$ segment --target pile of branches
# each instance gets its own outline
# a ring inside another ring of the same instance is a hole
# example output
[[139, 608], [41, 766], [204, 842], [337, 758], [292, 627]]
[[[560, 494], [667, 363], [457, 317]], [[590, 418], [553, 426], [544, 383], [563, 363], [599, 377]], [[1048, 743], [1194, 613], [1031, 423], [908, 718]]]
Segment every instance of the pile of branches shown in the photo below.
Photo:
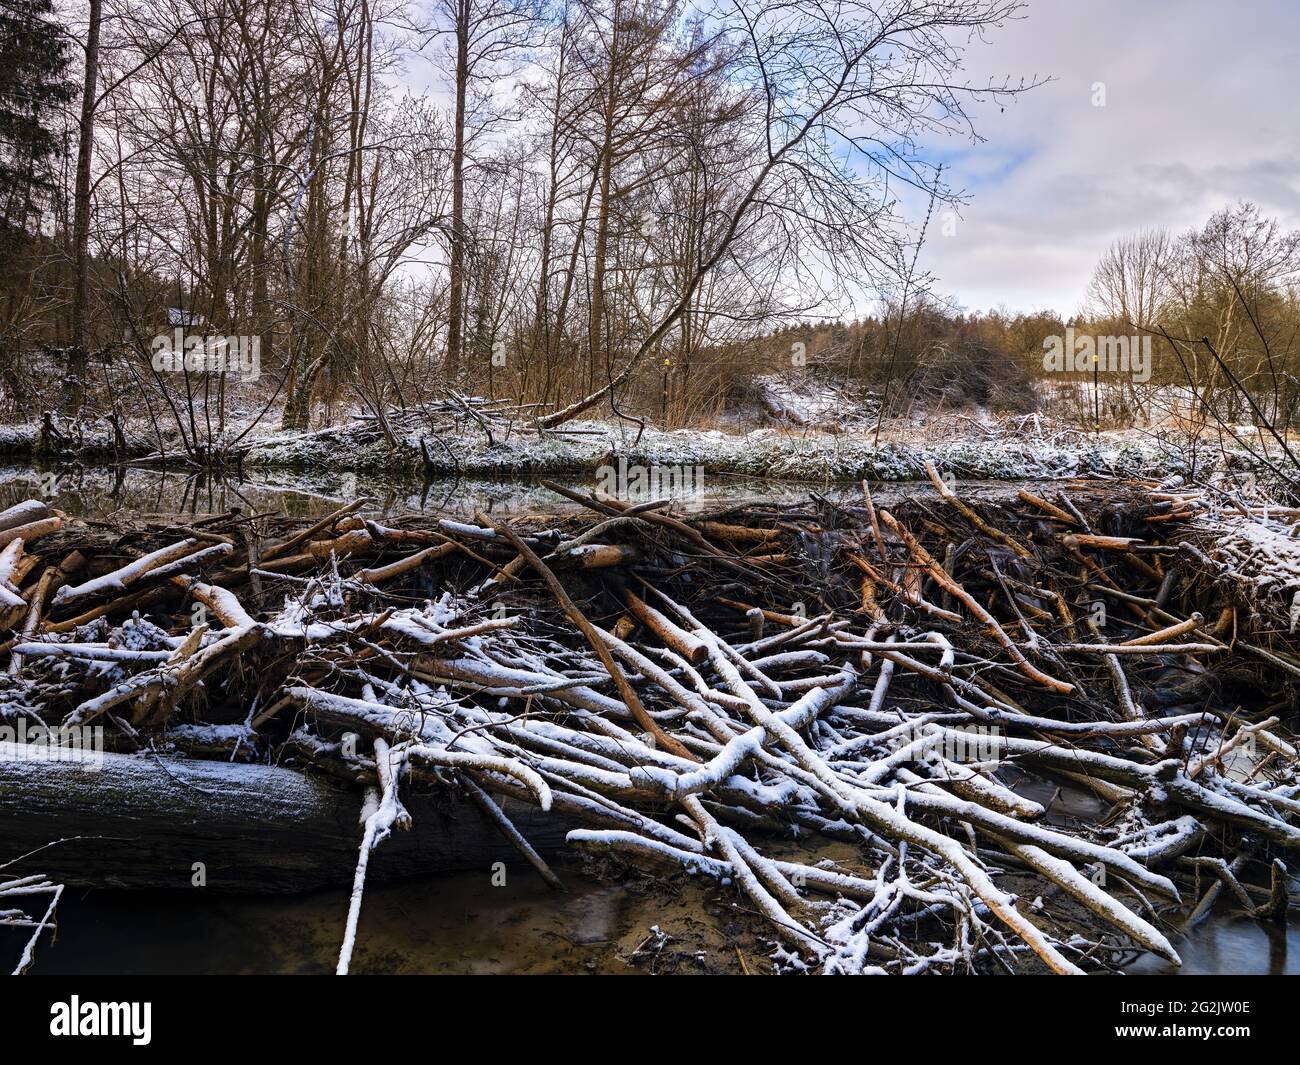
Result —
[[[827, 502], [678, 518], [666, 501], [637, 505], [548, 485], [585, 509], [566, 518], [382, 519], [361, 499], [311, 524], [233, 512], [190, 524], [115, 530], [67, 521], [34, 501], [0, 515], [0, 714], [69, 727], [103, 724], [121, 749], [290, 764], [357, 783], [365, 822], [338, 971], [348, 969], [371, 852], [412, 820], [402, 795], [424, 785], [466, 791], [549, 884], [560, 879], [503, 812], [502, 797], [525, 800], [573, 825], [568, 843], [634, 864], [710, 879], [738, 892], [769, 924], [778, 969], [835, 973], [1090, 971], [1120, 968], [1144, 950], [1177, 963], [1176, 936], [1207, 913], [1222, 893], [1261, 920], [1286, 915], [1286, 853], [1300, 846], [1300, 764], [1289, 727], [1300, 664], [1285, 633], [1250, 635], [1202, 569], [1204, 554], [1176, 542], [1191, 510], [1138, 484], [1078, 482], [995, 505], [971, 505], [931, 468], [933, 487], [892, 508]], [[1062, 789], [1091, 793], [1102, 813], [1084, 821], [1053, 809]]]

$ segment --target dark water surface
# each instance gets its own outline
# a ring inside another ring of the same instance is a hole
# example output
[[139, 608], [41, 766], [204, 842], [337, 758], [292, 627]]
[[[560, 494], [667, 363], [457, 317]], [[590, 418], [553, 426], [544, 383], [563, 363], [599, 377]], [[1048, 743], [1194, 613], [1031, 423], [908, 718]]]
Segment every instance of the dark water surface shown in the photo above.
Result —
[[[240, 508], [246, 513], [276, 511], [295, 517], [319, 517], [360, 496], [369, 497], [388, 513], [444, 513], [470, 516], [476, 508], [488, 513], [563, 512], [581, 508], [541, 485], [541, 479], [440, 478], [429, 481], [403, 476], [250, 470], [239, 476], [214, 477], [141, 467], [81, 467], [64, 469], [0, 465], [0, 509], [30, 498], [40, 498], [74, 516], [106, 520], [116, 515], [132, 517], [151, 515], [187, 515], [198, 517]], [[839, 500], [861, 501], [861, 487], [854, 484], [826, 486], [719, 475], [706, 478], [700, 493], [674, 501], [679, 510], [713, 509], [751, 500], [793, 504], [807, 499], [810, 489]], [[593, 476], [548, 478], [587, 493], [597, 487]]]
[[[709, 952], [713, 970], [731, 965], [730, 949], [720, 931], [706, 936], [699, 930], [717, 923], [703, 907], [705, 890], [689, 883], [677, 897], [641, 897], [619, 884], [596, 881], [576, 871], [561, 872], [569, 893], [556, 896], [526, 869], [511, 868], [506, 886], [494, 887], [487, 871], [367, 887], [352, 968], [353, 973], [539, 974], [596, 972], [614, 974], [641, 971], [636, 951], [658, 926], [685, 940], [691, 930], [701, 937], [685, 955], [690, 962], [695, 948]], [[41, 943], [33, 974], [329, 973], [334, 971], [348, 906], [348, 891], [340, 888], [303, 895], [272, 897], [203, 895], [203, 889], [182, 893], [138, 893], [69, 890], [60, 905], [58, 938]], [[1213, 914], [1189, 935], [1169, 937], [1184, 961], [1181, 969], [1151, 955], [1139, 959], [1127, 970], [1135, 974], [1198, 975], [1300, 975], [1300, 925], [1280, 927], [1223, 913]], [[16, 954], [16, 944], [5, 943], [4, 957]]]

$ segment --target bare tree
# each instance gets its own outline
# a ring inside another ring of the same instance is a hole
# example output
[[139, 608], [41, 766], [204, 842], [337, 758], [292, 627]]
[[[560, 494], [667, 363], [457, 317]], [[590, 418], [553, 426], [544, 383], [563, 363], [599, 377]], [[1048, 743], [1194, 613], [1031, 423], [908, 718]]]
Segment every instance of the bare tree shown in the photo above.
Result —
[[91, 174], [95, 111], [98, 89], [100, 31], [103, 15], [102, 0], [89, 0], [87, 29], [85, 43], [82, 97], [78, 130], [73, 232], [75, 271], [72, 316], [72, 358], [67, 379], [69, 407], [76, 409], [83, 400], [89, 337], [87, 320], [90, 297], [90, 265], [89, 250], [91, 199]]
[[[963, 40], [1014, 17], [1022, 5], [1012, 0], [895, 0], [884, 4], [850, 0], [831, 7], [793, 6], [777, 0], [756, 4], [733, 2], [716, 16], [724, 34], [738, 43], [737, 75], [744, 79], [754, 99], [756, 120], [750, 134], [753, 161], [740, 188], [714, 217], [692, 263], [686, 288], [646, 333], [621, 370], [600, 387], [542, 420], [543, 425], [555, 426], [587, 410], [615, 392], [679, 322], [703, 280], [726, 258], [737, 239], [759, 220], [774, 219], [793, 239], [803, 239], [826, 267], [855, 265], [858, 276], [875, 274], [900, 262], [903, 239], [888, 190], [897, 182], [928, 190], [934, 173], [919, 150], [918, 139], [923, 133], [975, 133], [965, 110], [970, 100], [1003, 98], [1025, 90], [1029, 84], [1005, 82], [974, 87], [957, 81]], [[857, 164], [845, 163], [846, 152]]]
[[449, 310], [447, 341], [447, 373], [452, 378], [459, 372], [464, 336], [464, 279], [467, 242], [465, 190], [466, 172], [475, 142], [490, 131], [498, 117], [491, 85], [484, 84], [489, 77], [505, 74], [540, 18], [536, 0], [434, 0], [435, 32], [447, 39], [454, 99], [452, 127], [453, 139], [451, 161], [452, 204], [448, 244]]

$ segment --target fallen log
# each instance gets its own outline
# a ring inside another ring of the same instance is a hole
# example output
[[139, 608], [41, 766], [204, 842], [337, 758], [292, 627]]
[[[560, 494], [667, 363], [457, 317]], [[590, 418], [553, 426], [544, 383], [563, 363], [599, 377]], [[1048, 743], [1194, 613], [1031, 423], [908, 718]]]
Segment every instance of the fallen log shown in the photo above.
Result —
[[[66, 884], [87, 887], [139, 889], [193, 889], [199, 873], [210, 890], [242, 893], [288, 893], [347, 883], [352, 879], [362, 828], [358, 818], [360, 791], [285, 767], [86, 752], [78, 759], [48, 760], [18, 744], [2, 743], [0, 757], [0, 864], [36, 851], [9, 871], [41, 871]], [[370, 876], [381, 880], [482, 868], [486, 875], [494, 862], [521, 863], [519, 852], [472, 800], [450, 789], [406, 792], [402, 800], [413, 816], [412, 831], [394, 835], [374, 856]], [[534, 805], [497, 795], [496, 801], [538, 853], [554, 853], [575, 823], [561, 816], [541, 813]]]

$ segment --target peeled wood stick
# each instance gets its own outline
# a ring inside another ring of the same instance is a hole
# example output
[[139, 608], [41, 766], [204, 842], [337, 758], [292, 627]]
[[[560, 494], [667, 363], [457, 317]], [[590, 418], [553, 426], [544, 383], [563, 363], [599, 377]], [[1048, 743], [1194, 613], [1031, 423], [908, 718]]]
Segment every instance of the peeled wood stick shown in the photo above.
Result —
[[339, 522], [338, 532], [351, 531], [358, 528], [364, 528], [376, 542], [383, 542], [387, 544], [409, 544], [428, 546], [439, 543], [450, 542], [450, 538], [438, 533], [427, 531], [394, 529], [382, 525], [369, 519], [349, 518]]
[[[1136, 609], [1143, 607], [1150, 607], [1149, 616], [1145, 615], [1148, 624], [1153, 623], [1148, 619], [1155, 618], [1177, 624], [1181, 624], [1181, 619], [1160, 607], [1154, 600], [1134, 595], [1113, 587], [1100, 587], [1096, 590], [1110, 597], [1117, 598]], [[1272, 653], [1241, 640], [1233, 640], [1231, 646], [1254, 653], [1275, 665], [1300, 677], [1300, 668], [1295, 664]], [[1208, 632], [1203, 629], [1195, 633], [1207, 642], [1214, 640], [1217, 634], [1213, 631]], [[1225, 610], [1225, 615], [1231, 615], [1231, 610]]]
[[1244, 852], [1237, 855], [1221, 869], [1215, 869], [1216, 878], [1183, 924], [1181, 930], [1186, 933], [1207, 916], [1225, 887], [1224, 873], [1231, 877], [1244, 866], [1248, 856]]
[[517, 555], [504, 565], [496, 569], [494, 573], [483, 582], [472, 595], [481, 598], [484, 594], [499, 585], [516, 581], [519, 574], [526, 568], [527, 563], [522, 555]]
[[1130, 640], [1124, 641], [1124, 645], [1130, 647], [1161, 643], [1178, 636], [1191, 632], [1203, 624], [1205, 619], [1200, 613], [1194, 613], [1189, 619], [1151, 633]]
[[[254, 731], [258, 730], [262, 724], [276, 716], [286, 706], [292, 704], [294, 700], [288, 695], [282, 695], [278, 700], [262, 711], [252, 720], [251, 726]], [[378, 631], [394, 612], [395, 608], [389, 607], [356, 635], [367, 637]], [[308, 671], [302, 677], [307, 684], [317, 683], [329, 674], [331, 667], [322, 668]], [[352, 660], [357, 663], [375, 656], [376, 649], [366, 646], [356, 652]]]
[[63, 722], [66, 727], [81, 726], [116, 706], [146, 694], [165, 692], [171, 705], [188, 692], [219, 659], [228, 654], [238, 655], [260, 640], [264, 634], [263, 626], [253, 625], [233, 632], [195, 654], [183, 662], [135, 675], [98, 696], [82, 702]]
[[235, 553], [233, 545], [225, 543], [217, 543], [170, 562], [151, 568], [147, 575], [151, 581], [179, 573], [189, 572], [214, 559], [227, 557]]
[[[533, 769], [516, 759], [461, 751], [454, 751], [425, 744], [418, 744], [409, 748], [408, 753], [412, 759], [418, 759], [432, 765], [456, 769], [469, 769], [485, 772], [499, 773], [516, 780], [529, 789], [534, 801], [543, 812], [549, 812], [552, 805], [552, 792], [543, 778]], [[302, 689], [291, 689], [296, 692]]]
[[[274, 576], [282, 574], [290, 574], [299, 570], [314, 569], [321, 560], [308, 553], [300, 553], [294, 555], [281, 557], [265, 563], [259, 563], [257, 570], [258, 576]], [[218, 580], [230, 580], [232, 575], [228, 573], [217, 574]]]
[[955, 508], [982, 533], [1012, 549], [1016, 554], [1023, 558], [1033, 558], [1032, 553], [1012, 537], [991, 526], [952, 491], [939, 475], [932, 461], [927, 459], [925, 465], [927, 473], [936, 490], [943, 499]]
[[1019, 499], [1040, 509], [1055, 518], [1071, 525], [1077, 524], [1076, 519], [1069, 513], [1026, 489], [1021, 489], [1018, 493]]
[[356, 551], [365, 549], [373, 545], [374, 541], [369, 532], [364, 529], [358, 529], [346, 533], [336, 538], [328, 540], [314, 541], [307, 544], [304, 553], [317, 560], [327, 560], [332, 554], [339, 559]]
[[1086, 865], [1099, 862], [1131, 882], [1172, 901], [1181, 901], [1176, 886], [1169, 878], [1153, 872], [1144, 865], [1120, 850], [1093, 842], [1085, 837], [1071, 836], [1048, 827], [1031, 825], [978, 803], [959, 798], [939, 788], [914, 787], [905, 779], [874, 799], [881, 802], [907, 788], [907, 807], [914, 815], [946, 817], [958, 822], [965, 821], [982, 832], [1005, 836], [1018, 842], [1031, 844], [1076, 863]]
[[700, 523], [698, 527], [704, 534], [714, 539], [735, 543], [766, 543], [779, 539], [780, 533], [776, 530], [734, 525], [707, 520]]
[[717, 602], [747, 615], [756, 610], [762, 618], [782, 624], [793, 626], [808, 625], [809, 619], [754, 606], [740, 601], [720, 597]]
[[592, 570], [616, 567], [636, 561], [638, 553], [634, 547], [615, 544], [583, 544], [574, 547], [564, 553], [563, 558], [572, 559], [584, 570]]
[[1300, 848], [1300, 830], [1279, 817], [1272, 816], [1227, 795], [1223, 792], [1206, 788], [1188, 777], [1177, 760], [1171, 759], [1156, 765], [1153, 775], [1168, 797], [1194, 811], [1209, 818], [1233, 824], [1290, 848]]
[[352, 575], [355, 579], [368, 584], [379, 584], [416, 569], [426, 561], [442, 557], [458, 549], [458, 545], [451, 543], [443, 543], [414, 553], [385, 566], [362, 569]]
[[1280, 719], [1276, 717], [1271, 717], [1261, 722], [1244, 725], [1228, 741], [1221, 743], [1219, 747], [1200, 756], [1190, 762], [1185, 770], [1187, 777], [1194, 780], [1206, 767], [1219, 761], [1223, 755], [1233, 750], [1246, 740], [1261, 731], [1266, 730], [1278, 724]]
[[42, 626], [42, 632], [52, 634], [69, 632], [98, 618], [117, 612], [125, 613], [161, 601], [169, 591], [170, 583], [139, 590], [122, 597], [101, 604], [72, 618], [56, 622], [46, 620]]
[[10, 975], [15, 976], [23, 976], [33, 963], [33, 953], [40, 939], [41, 933], [48, 927], [54, 927], [53, 918], [64, 890], [64, 884], [52, 884], [42, 878], [32, 885], [33, 893], [49, 891], [53, 894], [38, 923], [33, 921], [34, 930], [27, 941], [16, 965]]
[[779, 900], [770, 893], [753, 870], [731, 834], [710, 815], [696, 796], [692, 795], [682, 800], [682, 805], [699, 826], [707, 843], [717, 848], [722, 858], [730, 864], [739, 884], [762, 914], [789, 940], [818, 957], [824, 956], [827, 947], [813, 933], [789, 915]]
[[457, 773], [458, 781], [471, 799], [493, 823], [506, 839], [510, 841], [550, 888], [562, 893], [567, 891], [566, 887], [494, 800], [473, 778], [469, 772]]
[[693, 665], [698, 665], [708, 657], [708, 649], [697, 636], [679, 627], [663, 614], [649, 605], [633, 592], [628, 590], [625, 596], [628, 607], [635, 617], [653, 631], [660, 640], [685, 658]]
[[780, 686], [727, 642], [706, 627], [683, 605], [675, 601], [660, 589], [655, 588], [643, 579], [639, 578], [642, 585], [673, 610], [696, 630], [696, 635], [703, 639], [707, 638], [721, 647], [723, 651], [739, 668], [762, 686], [772, 696], [779, 699], [783, 694]]
[[33, 554], [23, 554], [18, 560], [11, 577], [15, 588], [21, 587], [31, 572], [43, 564], [43, 559]]
[[[575, 828], [568, 835], [565, 842], [585, 849], [621, 852], [658, 863], [692, 865], [719, 879], [735, 876], [730, 863], [629, 831], [594, 831]], [[771, 864], [789, 879], [801, 881], [808, 889], [869, 902], [880, 889], [876, 881], [815, 866], [772, 859]]]
[[202, 643], [203, 638], [209, 629], [209, 625], [201, 624], [190, 631], [183, 641], [171, 654], [168, 659], [169, 664], [174, 664], [182, 662], [198, 651]]
[[1040, 670], [1027, 660], [1020, 649], [987, 610], [954, 579], [950, 577], [913, 536], [887, 511], [881, 510], [880, 515], [883, 522], [903, 540], [915, 559], [924, 566], [939, 585], [962, 602], [987, 628], [1013, 659], [1024, 674], [1034, 680], [1061, 693], [1068, 693], [1074, 690], [1074, 685], [1054, 678]]
[[1109, 536], [1097, 534], [1075, 533], [1068, 533], [1059, 535], [1060, 542], [1066, 546], [1072, 548], [1090, 547], [1096, 549], [1129, 552], [1133, 546], [1145, 543], [1141, 538]]
[[[1107, 653], [1104, 657], [1111, 679], [1121, 714], [1126, 721], [1138, 721], [1144, 718], [1134, 699], [1128, 679], [1119, 656]], [[1156, 741], [1148, 737], [1142, 737], [1139, 741], [1152, 750], [1156, 750]], [[1087, 624], [1095, 636], [1100, 636], [1098, 624], [1089, 617]]]
[[1021, 843], [992, 835], [999, 844], [1045, 878], [1055, 883], [1095, 914], [1118, 928], [1140, 945], [1177, 965], [1181, 965], [1181, 959], [1166, 937], [1152, 925], [1115, 900], [1068, 862], [1054, 856], [1033, 844]]
[[398, 782], [405, 758], [402, 753], [393, 751], [382, 737], [375, 737], [374, 748], [379, 789], [367, 787], [363, 804], [364, 827], [349, 905], [344, 937], [335, 975], [348, 975], [349, 968], [357, 931], [370, 853], [391, 834], [393, 826], [409, 831], [412, 819], [398, 797]]
[[43, 501], [33, 499], [19, 503], [0, 512], [0, 531], [12, 529], [19, 526], [37, 522], [50, 517], [49, 508]]
[[919, 593], [904, 587], [886, 577], [862, 556], [850, 552], [845, 555], [851, 563], [861, 570], [871, 581], [883, 585], [893, 593], [905, 599], [913, 606], [933, 616], [942, 618], [949, 621], [960, 623], [962, 619], [961, 615], [936, 605], [921, 597]]
[[[28, 609], [19, 633], [19, 639], [25, 641], [33, 636], [39, 624], [49, 592], [57, 580], [64, 575], [60, 567], [50, 565], [44, 571], [30, 594]], [[20, 653], [12, 652], [8, 670], [9, 674], [17, 676], [22, 669], [23, 657]]]
[[1285, 925], [1289, 900], [1289, 880], [1287, 866], [1279, 859], [1274, 858], [1271, 867], [1271, 885], [1269, 898], [1267, 902], [1253, 909], [1252, 914], [1256, 919], [1267, 919]]
[[192, 538], [187, 538], [139, 557], [111, 572], [87, 581], [80, 585], [61, 587], [54, 596], [53, 605], [57, 607], [94, 595], [107, 592], [122, 592], [154, 570], [192, 554], [200, 543]]
[[172, 584], [187, 591], [195, 599], [212, 611], [225, 627], [232, 628], [243, 628], [257, 624], [233, 593], [228, 590], [215, 585], [190, 580], [181, 576], [171, 578]]
[[[1067, 546], [1067, 550], [1086, 572], [1092, 573], [1102, 584], [1116, 591], [1120, 591], [1118, 584], [1092, 559], [1085, 555], [1077, 548]], [[1141, 622], [1148, 623], [1149, 619], [1147, 612], [1129, 601], [1128, 607]]]
[[1057, 644], [1052, 646], [1054, 651], [1065, 653], [1088, 653], [1108, 655], [1179, 654], [1196, 654], [1220, 652], [1228, 649], [1222, 644], [1197, 642], [1180, 644], [1133, 644], [1129, 643], [1115, 644]]
[[[161, 693], [156, 690], [148, 690], [135, 701], [132, 710], [132, 724], [137, 725], [143, 724], [153, 710], [153, 725], [163, 725], [170, 714], [171, 707], [161, 699]], [[200, 649], [204, 637], [210, 628], [207, 624], [200, 624], [190, 631], [181, 644], [165, 659], [168, 665], [175, 666], [187, 660]]]
[[652, 510], [638, 508], [611, 497], [597, 501], [548, 480], [543, 480], [542, 485], [574, 501], [608, 515], [629, 515], [651, 524], [655, 524], [674, 531], [707, 554], [717, 559], [719, 563], [753, 578], [767, 580], [760, 572], [749, 565], [740, 557], [717, 548], [695, 529], [675, 518]]
[[58, 532], [62, 526], [62, 519], [56, 515], [44, 519], [0, 531], [0, 547], [5, 546], [15, 539], [23, 539], [28, 545], [39, 538]]
[[16, 585], [13, 581], [23, 550], [23, 542], [21, 538], [16, 538], [0, 551], [0, 620], [11, 610], [23, 610], [27, 603], [18, 593]]
[[[720, 559], [734, 560], [732, 555], [717, 548], [695, 529], [676, 519], [652, 510], [635, 508], [630, 504], [609, 496], [597, 501], [545, 479], [541, 484], [573, 501], [608, 514], [633, 516], [652, 524], [657, 524], [677, 532], [705, 552]], [[480, 516], [475, 520], [483, 520]]]
[[565, 613], [579, 629], [598, 656], [612, 679], [623, 701], [638, 724], [653, 736], [663, 749], [692, 761], [700, 760], [677, 740], [663, 730], [648, 713], [602, 639], [600, 634], [574, 603], [556, 576], [525, 541], [506, 524], [496, 525], [477, 511], [475, 517], [477, 521], [495, 528], [504, 535], [542, 578]]
[[[999, 832], [984, 823], [980, 829], [1035, 871], [1057, 884], [1099, 916], [1122, 930], [1140, 944], [1176, 963], [1180, 963], [1178, 956], [1163, 935], [1151, 925], [1105, 893], [1068, 861], [1029, 841]], [[902, 778], [909, 786], [944, 799], [944, 793], [931, 782], [909, 771], [903, 771]], [[1133, 868], [1122, 862], [1118, 871], [1122, 875]], [[980, 802], [998, 812], [1005, 813], [991, 802]], [[1072, 855], [1077, 861], [1090, 855]]]
[[865, 504], [869, 520], [882, 564], [888, 569], [889, 562], [879, 525], [876, 509], [872, 497], [868, 481], [864, 479], [862, 483]]
[[602, 640], [609, 645], [612, 651], [622, 657], [647, 678], [655, 682], [686, 710], [705, 713], [711, 712], [701, 696], [691, 691], [677, 681], [672, 675], [625, 642], [617, 633], [602, 633]]
[[519, 615], [501, 618], [493, 618], [470, 624], [459, 628], [437, 632], [420, 642], [422, 647], [430, 647], [444, 642], [468, 639], [473, 636], [486, 632], [518, 627], [523, 620]]
[[356, 500], [333, 512], [311, 526], [292, 537], [261, 552], [262, 563], [290, 552], [342, 518], [360, 509], [372, 501], [366, 498]]

